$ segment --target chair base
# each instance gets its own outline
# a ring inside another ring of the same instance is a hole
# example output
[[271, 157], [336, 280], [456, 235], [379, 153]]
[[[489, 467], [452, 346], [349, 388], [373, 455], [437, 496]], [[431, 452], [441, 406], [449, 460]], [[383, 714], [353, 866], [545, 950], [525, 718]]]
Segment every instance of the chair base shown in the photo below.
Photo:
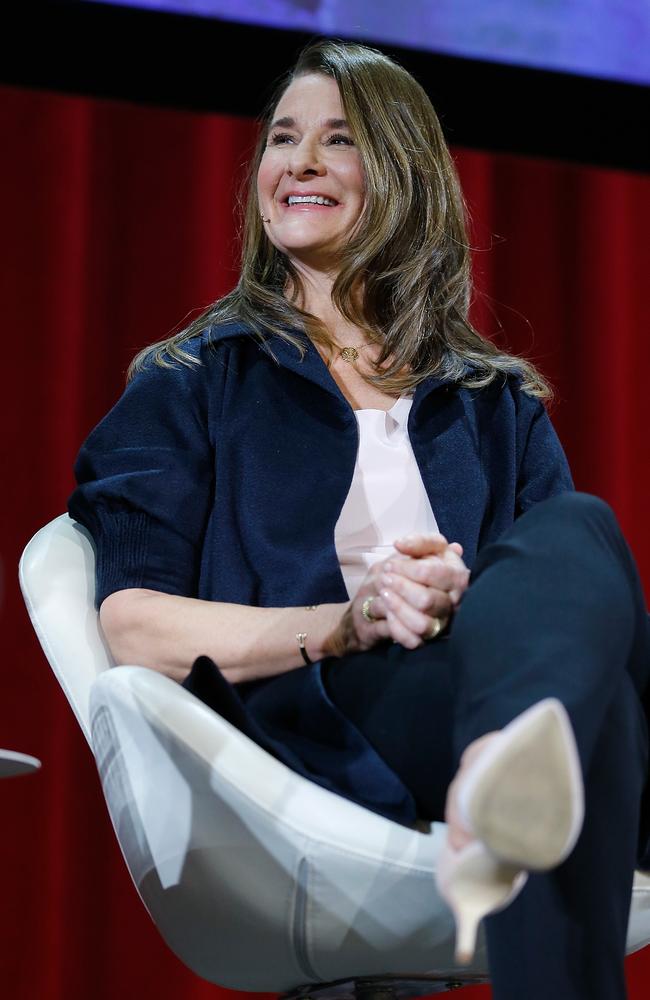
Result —
[[407, 1000], [412, 997], [419, 997], [448, 992], [468, 986], [486, 984], [489, 978], [450, 970], [427, 975], [414, 975], [407, 978], [396, 976], [361, 977], [353, 980], [341, 980], [302, 986], [282, 994], [279, 1000], [350, 1000]]

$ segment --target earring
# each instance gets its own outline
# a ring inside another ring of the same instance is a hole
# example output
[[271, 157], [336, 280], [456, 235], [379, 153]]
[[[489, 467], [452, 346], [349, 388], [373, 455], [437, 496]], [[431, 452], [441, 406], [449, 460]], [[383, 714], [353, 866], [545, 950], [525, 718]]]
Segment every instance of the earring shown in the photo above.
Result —
[[271, 221], [270, 218], [265, 218], [263, 211], [260, 211], [260, 216], [263, 222], [268, 223]]

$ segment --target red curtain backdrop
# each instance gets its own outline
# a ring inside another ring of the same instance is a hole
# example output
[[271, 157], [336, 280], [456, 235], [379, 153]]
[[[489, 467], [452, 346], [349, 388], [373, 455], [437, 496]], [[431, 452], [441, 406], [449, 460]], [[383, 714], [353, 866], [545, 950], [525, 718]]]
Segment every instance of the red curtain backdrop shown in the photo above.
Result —
[[[0, 897], [0, 984], [10, 1000], [78, 1000], [152, 996], [159, 1000], [200, 1000], [229, 992], [199, 981], [165, 948], [136, 895], [115, 842], [89, 750], [32, 632], [17, 583], [17, 565], [24, 545], [38, 528], [62, 512], [73, 485], [72, 466], [81, 441], [121, 394], [127, 364], [140, 347], [169, 335], [188, 315], [230, 289], [236, 278], [234, 191], [254, 135], [251, 121], [214, 114], [198, 114], [7, 87], [0, 89], [0, 127], [4, 152], [0, 164], [3, 347], [2, 434], [4, 485], [2, 492], [2, 696], [0, 702], [0, 746], [32, 753], [44, 761], [40, 774], [0, 782], [2, 886]], [[536, 361], [558, 389], [552, 417], [567, 451], [578, 489], [599, 494], [613, 506], [636, 556], [647, 587], [650, 582], [650, 535], [646, 522], [650, 482], [650, 438], [647, 414], [649, 356], [647, 299], [650, 178], [623, 172], [458, 149], [454, 150], [471, 213], [478, 287], [474, 316], [485, 332]], [[650, 949], [628, 959], [630, 997], [640, 1000], [650, 969]], [[489, 997], [489, 987], [463, 992], [468, 999]]]

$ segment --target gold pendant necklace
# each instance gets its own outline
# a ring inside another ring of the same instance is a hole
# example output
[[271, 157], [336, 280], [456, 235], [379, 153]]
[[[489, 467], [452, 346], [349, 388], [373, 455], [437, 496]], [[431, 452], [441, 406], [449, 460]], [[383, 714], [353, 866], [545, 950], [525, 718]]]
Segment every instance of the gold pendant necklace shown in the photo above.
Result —
[[344, 347], [340, 352], [340, 358], [348, 362], [352, 363], [358, 360], [359, 356], [359, 352], [353, 347]]

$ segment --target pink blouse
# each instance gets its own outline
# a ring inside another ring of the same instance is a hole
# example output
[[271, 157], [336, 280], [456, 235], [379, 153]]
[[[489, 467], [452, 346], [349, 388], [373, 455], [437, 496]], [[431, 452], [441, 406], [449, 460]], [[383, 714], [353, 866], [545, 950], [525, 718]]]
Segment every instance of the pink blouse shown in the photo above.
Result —
[[402, 395], [389, 410], [363, 409], [355, 411], [359, 429], [359, 445], [352, 483], [335, 528], [336, 550], [349, 597], [353, 599], [371, 564], [396, 553], [392, 541], [406, 534], [436, 532], [438, 528], [408, 436], [407, 422], [413, 399]]

